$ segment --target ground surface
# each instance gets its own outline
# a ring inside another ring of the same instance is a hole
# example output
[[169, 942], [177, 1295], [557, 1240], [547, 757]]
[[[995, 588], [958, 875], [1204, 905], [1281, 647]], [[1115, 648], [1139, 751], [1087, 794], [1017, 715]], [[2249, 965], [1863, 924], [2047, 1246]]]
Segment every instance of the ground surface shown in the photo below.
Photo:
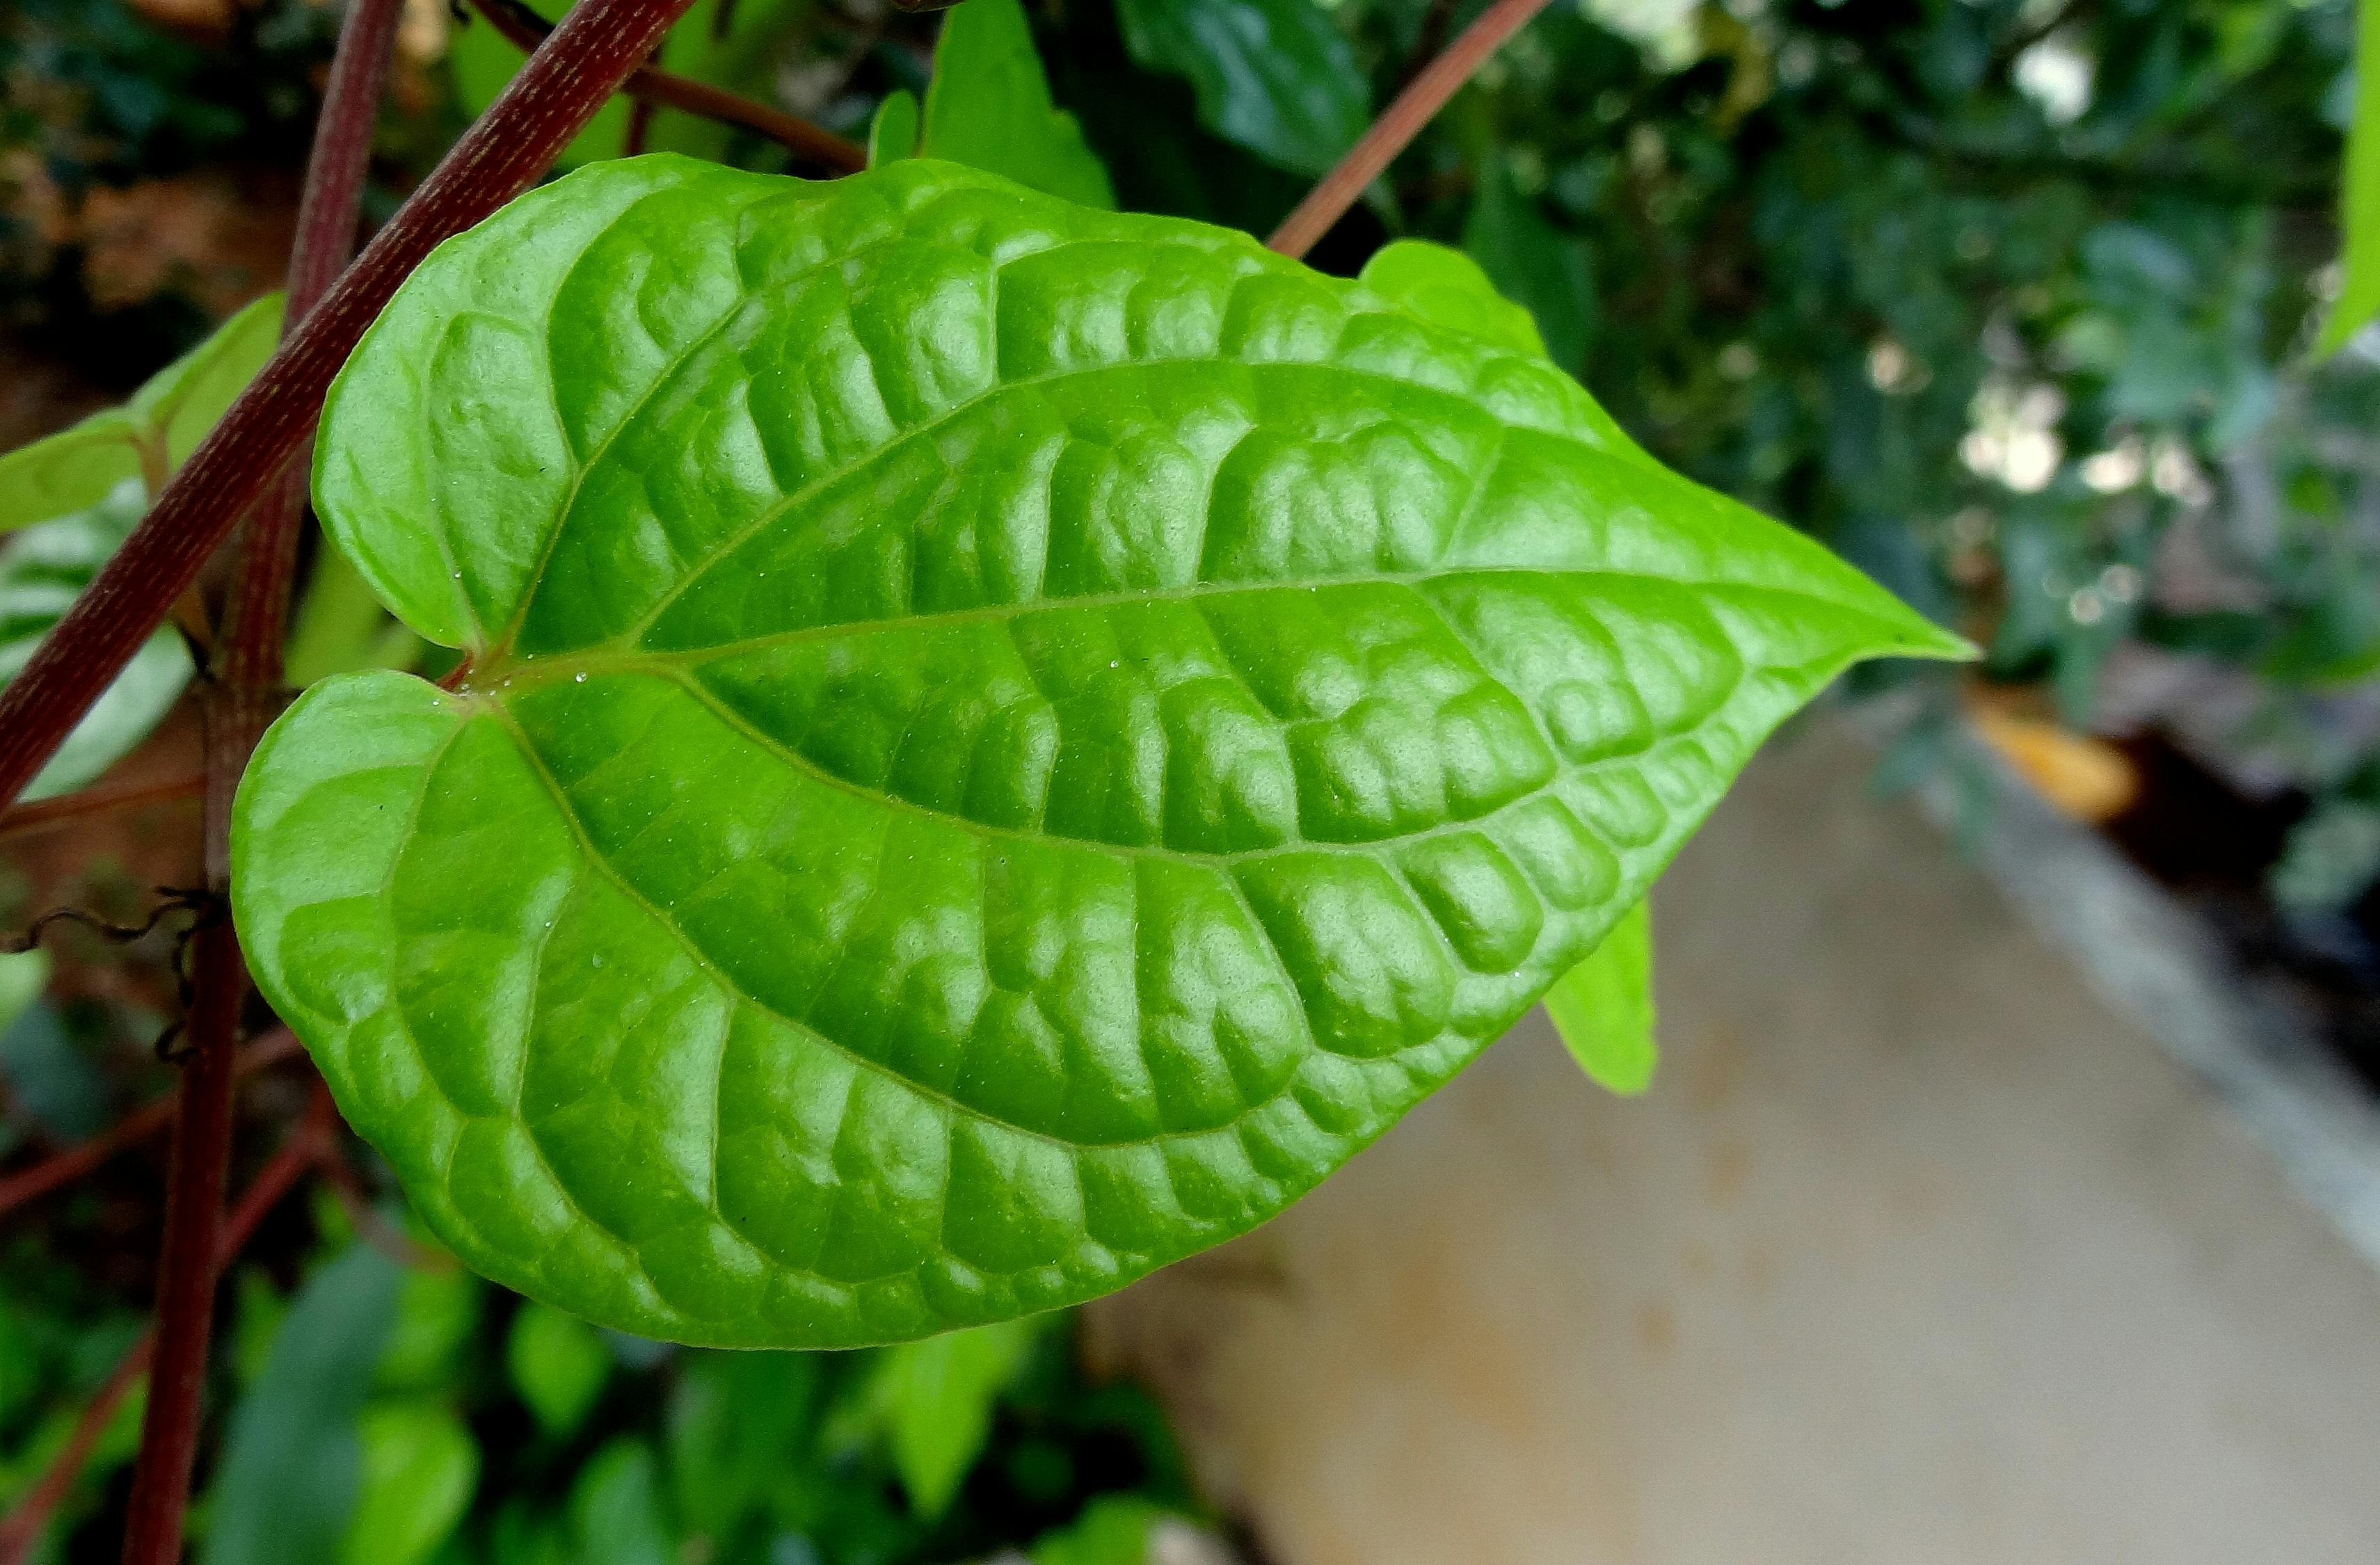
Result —
[[1316, 1195], [1257, 1234], [1129, 1290], [1096, 1316], [1104, 1349], [1159, 1378], [1210, 1483], [1242, 1505], [1280, 1565], [2233, 1565], [2251, 1559], [2368, 1565], [2380, 1548], [2380, 1285], [2191, 1076], [2119, 1020], [1910, 811], [1864, 795], [1864, 756], [1846, 735], [1815, 723], [1761, 760], [1656, 895], [1667, 1064], [1647, 1098], [1623, 1103], [1589, 1089], [1536, 1016]]

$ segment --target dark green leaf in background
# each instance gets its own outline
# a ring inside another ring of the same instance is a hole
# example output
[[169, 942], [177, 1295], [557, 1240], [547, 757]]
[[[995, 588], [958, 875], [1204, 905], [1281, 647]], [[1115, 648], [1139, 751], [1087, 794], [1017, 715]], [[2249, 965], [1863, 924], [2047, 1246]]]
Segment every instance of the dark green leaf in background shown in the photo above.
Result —
[[877, 1365], [873, 1395], [889, 1436], [895, 1469], [915, 1510], [925, 1517], [938, 1516], [949, 1508], [963, 1477], [979, 1456], [990, 1433], [994, 1402], [1022, 1369], [1036, 1335], [1033, 1322], [1008, 1321], [904, 1343], [886, 1351]]
[[1330, 13], [1313, 0], [1117, 0], [1117, 12], [1132, 57], [1146, 68], [1186, 77], [1196, 92], [1198, 120], [1208, 129], [1286, 170], [1313, 176], [1325, 172], [1361, 136], [1370, 121], [1370, 87]]
[[209, 1527], [200, 1556], [202, 1565], [288, 1565], [288, 1561], [337, 1559], [363, 1484], [363, 1455], [358, 1426], [382, 1345], [395, 1320], [405, 1270], [371, 1246], [357, 1242], [310, 1278], [283, 1317], [263, 1367], [232, 1413], [220, 1464], [210, 1491]]
[[1500, 293], [1529, 310], [1552, 361], [1574, 374], [1583, 370], [1594, 331], [1597, 307], [1587, 253], [1582, 241], [1560, 233], [1546, 218], [1536, 200], [1519, 190], [1503, 159], [1491, 156], [1481, 176], [1480, 190], [1463, 230], [1463, 247]]
[[613, 1355], [595, 1328], [573, 1316], [534, 1302], [525, 1304], [515, 1316], [507, 1340], [506, 1365], [512, 1383], [548, 1437], [565, 1438], [577, 1431], [600, 1397], [613, 1365]]
[[925, 94], [917, 155], [943, 159], [1000, 174], [1035, 189], [1085, 205], [1111, 209], [1116, 203], [1105, 169], [1088, 147], [1073, 115], [1054, 108], [1020, 0], [969, 0], [946, 14], [936, 50], [932, 78]]
[[913, 1337], [1078, 1301], [1254, 1225], [1318, 1181], [1503, 1031], [1633, 904], [1770, 727], [1858, 657], [1955, 655], [1960, 647], [1810, 541], [1653, 466], [1573, 382], [1547, 365], [1200, 224], [1075, 208], [958, 165], [912, 159], [824, 187], [650, 158], [583, 170], [445, 247], [407, 284], [334, 389], [320, 444], [317, 503], [334, 537], [409, 626], [473, 654], [461, 689], [370, 673], [320, 683], [269, 734], [241, 790], [234, 849], [242, 947], [358, 1129], [392, 1159], [425, 1219], [474, 1267], [551, 1303], [625, 1329], [718, 1344], [830, 1345]]
[[335, 1565], [422, 1565], [451, 1535], [469, 1503], [480, 1473], [480, 1450], [471, 1433], [451, 1409], [427, 1398], [382, 1401], [366, 1407], [359, 1419], [360, 1474], [356, 1503], [335, 1558]]

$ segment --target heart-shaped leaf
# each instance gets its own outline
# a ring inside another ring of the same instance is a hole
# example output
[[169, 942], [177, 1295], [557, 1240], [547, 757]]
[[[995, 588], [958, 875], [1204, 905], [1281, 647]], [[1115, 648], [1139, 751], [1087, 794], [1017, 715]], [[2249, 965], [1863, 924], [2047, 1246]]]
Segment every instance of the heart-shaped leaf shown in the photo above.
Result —
[[1544, 359], [1440, 326], [1220, 229], [1073, 207], [971, 169], [911, 160], [822, 186], [657, 158], [595, 166], [528, 196], [430, 259], [370, 333], [328, 400], [315, 487], [331, 534], [407, 625], [473, 659], [456, 690], [375, 672], [320, 683], [266, 736], [236, 810], [237, 916], [260, 982], [437, 1231], [476, 1268], [537, 1297], [631, 1331], [722, 1344], [832, 1345], [911, 1337], [1081, 1300], [1258, 1223], [1324, 1177], [1497, 1037], [1632, 905], [1767, 731], [1852, 661], [1871, 654], [1955, 655], [1959, 646], [1810, 541], [1658, 467]]

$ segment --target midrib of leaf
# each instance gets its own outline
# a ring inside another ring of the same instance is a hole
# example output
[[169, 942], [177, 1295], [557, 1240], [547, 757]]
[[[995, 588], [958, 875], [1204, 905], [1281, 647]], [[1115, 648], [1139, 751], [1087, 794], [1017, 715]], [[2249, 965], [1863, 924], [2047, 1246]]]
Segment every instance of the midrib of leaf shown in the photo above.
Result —
[[[589, 835], [563, 787], [528, 735], [501, 703], [488, 703], [488, 710], [504, 725], [512, 740], [548, 793], [561, 820], [572, 835], [587, 866], [664, 931], [722, 992], [817, 1041], [854, 1062], [961, 1115], [1074, 1152], [1145, 1146], [1224, 1134], [1287, 1092], [1298, 1073], [1292, 1071], [1275, 1096], [1246, 1104], [1237, 1112], [1213, 1125], [1181, 1131], [1161, 1131], [1118, 1140], [1075, 1140], [1005, 1119], [912, 1077], [817, 1028], [805, 1019], [791, 1016], [742, 989], [667, 912], [657, 904], [613, 866]], [[1287, 970], [1268, 929], [1250, 909], [1251, 925], [1287, 979]], [[727, 1220], [717, 1209], [716, 1173], [717, 1130], [713, 1128], [713, 1172], [708, 1200], [713, 1213]], [[975, 823], [907, 806], [939, 821], [974, 828]], [[1319, 1048], [1299, 1006], [1308, 1052]], [[818, 780], [849, 787], [840, 780], [820, 776]]]
[[[1218, 353], [1195, 357], [1140, 358], [1016, 378], [998, 375], [985, 389], [817, 477], [765, 509], [695, 564], [624, 638], [632, 640], [651, 627], [698, 578], [779, 517], [1002, 395], [1078, 377], [1144, 374], [1192, 366], [1226, 367], [1253, 375], [1279, 371], [1343, 375], [1437, 397], [1480, 418], [1477, 406], [1456, 393], [1383, 371], [1329, 360], [1249, 360]], [[706, 349], [757, 305], [823, 273], [844, 270], [856, 260], [914, 237], [903, 230], [736, 295], [735, 302], [667, 358], [595, 445], [580, 459], [540, 546], [538, 561], [502, 631], [490, 640], [480, 660], [483, 668], [504, 667], [534, 606], [554, 551], [574, 517], [587, 479], [643, 412]], [[1105, 237], [1065, 241], [987, 265], [990, 290], [984, 320], [993, 334], [987, 358], [998, 365], [999, 278], [1007, 266], [1087, 248], [1143, 248], [1152, 241]], [[1521, 426], [1603, 460], [1626, 460], [1626, 456], [1574, 431], [1533, 425]], [[1380, 299], [1382, 311], [1434, 337], [1451, 337], [1476, 353], [1480, 340], [1448, 331]], [[628, 205], [589, 241], [555, 291], [562, 294], [602, 237], [653, 196]], [[1293, 264], [1257, 265], [1237, 280], [1291, 273]], [[434, 530], [451, 572], [455, 563], [443, 513]], [[549, 338], [548, 396], [558, 380]], [[467, 591], [463, 604], [476, 625], [480, 618]], [[556, 428], [567, 436], [568, 421], [553, 407]], [[1490, 475], [1482, 474], [1472, 493], [1475, 501]], [[1506, 353], [1516, 363], [1528, 363], [1526, 356]], [[450, 320], [460, 321], [473, 312], [459, 309]], [[1500, 434], [1515, 427], [1497, 419]], [[509, 317], [490, 317], [515, 326]]]

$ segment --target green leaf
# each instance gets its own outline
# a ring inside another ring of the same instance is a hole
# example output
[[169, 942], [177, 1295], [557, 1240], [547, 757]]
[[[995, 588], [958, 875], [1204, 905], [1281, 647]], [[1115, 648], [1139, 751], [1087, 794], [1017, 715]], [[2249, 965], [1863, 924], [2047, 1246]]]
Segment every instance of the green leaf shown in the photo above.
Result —
[[1479, 263], [1464, 253], [1426, 240], [1396, 240], [1376, 251], [1359, 274], [1359, 282], [1417, 317], [1519, 353], [1546, 358], [1546, 346], [1529, 311], [1499, 294]]
[[1318, 176], [1328, 170], [1362, 135], [1370, 121], [1369, 85], [1330, 13], [1312, 0], [1118, 0], [1118, 15], [1129, 54], [1144, 67], [1185, 77], [1193, 86], [1198, 121], [1212, 132], [1293, 173]]
[[1015, 1320], [945, 1334], [890, 1348], [877, 1365], [872, 1390], [889, 1442], [896, 1473], [915, 1511], [930, 1519], [945, 1512], [990, 1438], [995, 1402], [1023, 1368], [1037, 1334], [1031, 1322]]
[[1172, 1513], [1136, 1496], [1109, 1495], [1092, 1499], [1073, 1523], [1038, 1538], [1028, 1551], [1030, 1565], [1143, 1565], [1148, 1558], [1152, 1535]]
[[337, 1554], [360, 1492], [362, 1461], [358, 1424], [380, 1352], [395, 1316], [404, 1270], [370, 1246], [356, 1243], [310, 1278], [284, 1316], [262, 1370], [232, 1412], [223, 1456], [210, 1492], [210, 1527], [200, 1557], [204, 1565], [284, 1565], [292, 1560], [328, 1560]]
[[1463, 246], [1501, 295], [1524, 307], [1533, 319], [1548, 354], [1556, 364], [1575, 373], [1583, 367], [1594, 327], [1597, 304], [1585, 245], [1562, 235], [1547, 221], [1536, 201], [1517, 189], [1502, 158], [1490, 158], [1463, 236]]
[[393, 620], [346, 558], [335, 550], [325, 550], [317, 563], [298, 613], [285, 654], [286, 679], [299, 688], [332, 674], [369, 668], [410, 668], [419, 661], [420, 640]]
[[[768, 97], [773, 67], [784, 42], [808, 6], [807, 0], [696, 0], [666, 36], [657, 63], [671, 72], [751, 96]], [[519, 70], [527, 58], [482, 18], [474, 18], [450, 33], [448, 56], [458, 104], [472, 117], [483, 112]], [[734, 131], [717, 121], [662, 108], [651, 115], [645, 139], [646, 150], [716, 159], [728, 152]], [[629, 98], [614, 94], [556, 160], [556, 168], [568, 169], [622, 156], [632, 112]], [[528, 0], [547, 21], [557, 21], [569, 6], [552, 0]]]
[[2380, 0], [2360, 0], [2356, 26], [2355, 99], [2341, 181], [2341, 229], [2344, 237], [2342, 285], [2313, 350], [2318, 357], [2332, 353], [2380, 311]]
[[478, 1332], [486, 1289], [479, 1278], [457, 1267], [409, 1270], [401, 1292], [395, 1319], [377, 1365], [374, 1385], [383, 1390], [429, 1390], [443, 1388], [454, 1380], [463, 1354]]
[[329, 531], [407, 625], [473, 657], [457, 690], [377, 672], [323, 680], [260, 746], [235, 808], [236, 916], [258, 980], [434, 1230], [473, 1267], [531, 1295], [625, 1330], [718, 1345], [828, 1346], [910, 1338], [1077, 1302], [1256, 1225], [1319, 1181], [1504, 1031], [1633, 904], [1771, 726], [1861, 656], [1958, 656], [1963, 649], [1808, 540], [1650, 464], [1579, 388], [1543, 361], [1439, 327], [1217, 228], [1075, 208], [955, 164], [912, 159], [824, 186], [653, 158], [582, 170], [438, 250], [370, 332], [328, 401], [315, 488]]
[[935, 52], [933, 75], [926, 92], [917, 155], [949, 160], [1005, 176], [1035, 189], [1093, 207], [1112, 208], [1116, 201], [1104, 166], [1089, 148], [1074, 115], [1054, 107], [1020, 0], [969, 0], [947, 12]]
[[1572, 1056], [1589, 1078], [1612, 1092], [1628, 1097], [1642, 1093], [1649, 1085], [1658, 1059], [1652, 985], [1651, 928], [1647, 904], [1640, 902], [1624, 916], [1592, 953], [1552, 986], [1543, 998], [1546, 1011]]
[[904, 90], [895, 90], [883, 99], [871, 121], [868, 145], [868, 166], [873, 168], [899, 159], [917, 156], [919, 129], [919, 104], [915, 95]]
[[[137, 482], [127, 482], [96, 506], [25, 527], [0, 543], [0, 685], [16, 677], [45, 636], [137, 524], [143, 508]], [[145, 737], [174, 703], [193, 672], [187, 648], [177, 631], [163, 627], [151, 636], [24, 792], [23, 799], [38, 799], [71, 791], [93, 780]]]
[[568, 1555], [572, 1565], [676, 1565], [681, 1557], [674, 1544], [661, 1502], [652, 1451], [640, 1440], [623, 1438], [608, 1445], [587, 1463], [573, 1488], [570, 1504], [571, 1530], [578, 1546]]
[[545, 1305], [529, 1302], [516, 1314], [507, 1341], [506, 1364], [512, 1384], [548, 1436], [564, 1438], [576, 1432], [593, 1408], [610, 1377], [613, 1359], [595, 1328], [583, 1320]]
[[223, 322], [207, 339], [153, 376], [122, 406], [100, 411], [67, 430], [0, 456], [0, 532], [100, 505], [128, 481], [160, 480], [179, 467], [274, 350], [282, 324], [282, 296], [275, 292], [260, 297]]
[[819, 1355], [786, 1353], [714, 1353], [688, 1355], [672, 1390], [664, 1447], [675, 1511], [688, 1530], [716, 1537], [729, 1535], [744, 1518], [761, 1510], [774, 1486], [797, 1470], [822, 1367]]
[[420, 1565], [435, 1552], [458, 1524], [476, 1487], [480, 1465], [480, 1449], [469, 1431], [450, 1410], [431, 1401], [396, 1401], [368, 1406], [360, 1418], [361, 1474], [358, 1502], [336, 1555], [337, 1565]]

